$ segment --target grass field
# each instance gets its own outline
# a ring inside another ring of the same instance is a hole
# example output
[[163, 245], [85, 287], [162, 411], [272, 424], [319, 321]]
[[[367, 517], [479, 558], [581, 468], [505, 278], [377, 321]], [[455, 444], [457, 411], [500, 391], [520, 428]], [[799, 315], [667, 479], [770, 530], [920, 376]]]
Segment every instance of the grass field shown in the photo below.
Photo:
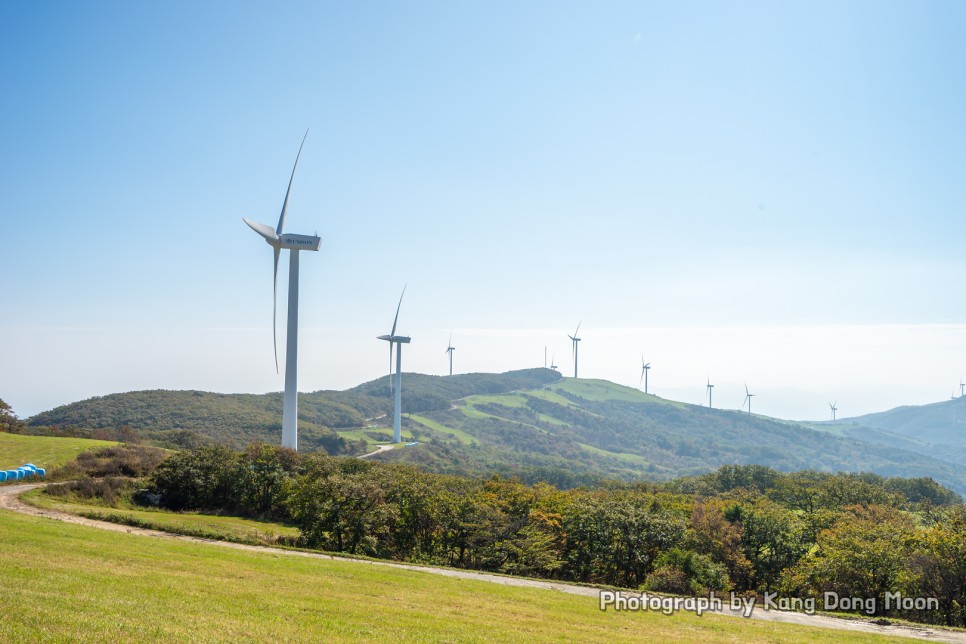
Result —
[[399, 641], [517, 642], [521, 641], [596, 642], [633, 641], [664, 642], [839, 642], [885, 642], [882, 637], [769, 622], [710, 616], [599, 612], [596, 599], [537, 589], [518, 588], [356, 563], [241, 551], [211, 545], [174, 541], [110, 532], [0, 511], [0, 600], [3, 604], [0, 633], [2, 641]]
[[39, 489], [23, 494], [23, 500], [35, 506], [123, 524], [176, 533], [243, 543], [272, 545], [278, 542], [279, 537], [293, 539], [299, 536], [298, 528], [278, 523], [228, 516], [219, 516], [195, 513], [180, 513], [155, 510], [124, 508], [113, 508], [71, 501], [49, 496]]
[[115, 445], [117, 442], [86, 439], [20, 435], [0, 432], [0, 469], [16, 468], [28, 462], [48, 470], [62, 465], [74, 458], [79, 454], [90, 449]]

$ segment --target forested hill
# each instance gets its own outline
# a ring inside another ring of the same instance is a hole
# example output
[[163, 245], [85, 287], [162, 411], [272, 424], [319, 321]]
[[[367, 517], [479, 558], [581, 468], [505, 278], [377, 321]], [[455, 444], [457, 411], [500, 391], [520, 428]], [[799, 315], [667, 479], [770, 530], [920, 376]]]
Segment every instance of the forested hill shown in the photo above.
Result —
[[578, 484], [593, 477], [661, 480], [706, 472], [727, 464], [759, 464], [785, 471], [801, 470], [871, 472], [887, 476], [930, 477], [961, 492], [966, 492], [966, 479], [960, 468], [932, 456], [815, 430], [800, 424], [737, 411], [713, 409], [666, 400], [605, 381], [565, 379], [541, 388], [498, 395], [472, 396], [456, 402], [453, 409], [411, 415], [403, 420], [411, 435], [421, 441], [420, 449], [390, 451], [378, 458], [418, 463], [428, 469], [450, 473], [503, 471], [521, 474], [527, 480], [546, 478], [560, 485]]
[[[403, 373], [403, 430], [406, 441], [418, 441], [420, 445], [383, 453], [374, 458], [417, 463], [427, 470], [446, 473], [518, 475], [529, 481], [544, 480], [567, 487], [605, 478], [662, 480], [707, 472], [728, 464], [757, 464], [781, 470], [866, 471], [888, 476], [928, 477], [966, 494], [966, 477], [961, 466], [931, 452], [932, 446], [882, 430], [848, 423], [810, 426], [737, 411], [714, 409], [670, 401], [606, 381], [564, 378], [554, 370], [534, 369], [496, 374], [467, 374], [445, 377]], [[281, 435], [282, 394], [257, 395], [157, 390], [114, 394], [66, 405], [30, 418], [30, 425], [91, 429], [128, 427], [154, 441], [174, 443], [184, 433], [241, 448], [257, 440], [277, 445]], [[299, 395], [300, 450], [307, 451], [322, 449], [332, 454], [358, 454], [391, 437], [391, 400], [386, 376], [344, 391], [321, 391]]]
[[[185, 430], [238, 448], [255, 441], [277, 443], [281, 432], [282, 394], [222, 394], [198, 391], [153, 390], [112, 394], [64, 405], [28, 418], [29, 425], [97, 429], [128, 427], [139, 432], [170, 432]], [[392, 411], [387, 378], [381, 378], [346, 391], [321, 391], [299, 394], [300, 447], [306, 450], [323, 449], [334, 454], [354, 451], [335, 430], [364, 427], [368, 419], [378, 418]], [[447, 377], [403, 373], [403, 409], [415, 412], [450, 408], [451, 400], [474, 394], [491, 394], [541, 386], [560, 379], [558, 372], [545, 369], [532, 369], [498, 374], [469, 374]]]

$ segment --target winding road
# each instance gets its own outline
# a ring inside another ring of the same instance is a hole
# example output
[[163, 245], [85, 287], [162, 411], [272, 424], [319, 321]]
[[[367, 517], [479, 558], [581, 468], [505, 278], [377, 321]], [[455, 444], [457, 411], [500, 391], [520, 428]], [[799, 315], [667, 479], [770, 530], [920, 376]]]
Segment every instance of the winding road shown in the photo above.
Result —
[[[179, 540], [247, 551], [289, 556], [357, 563], [361, 565], [380, 566], [457, 578], [481, 581], [509, 586], [545, 589], [598, 599], [598, 588], [560, 582], [534, 580], [447, 568], [423, 566], [384, 561], [361, 560], [316, 553], [242, 544], [199, 538], [105, 522], [29, 505], [18, 499], [19, 495], [44, 484], [19, 484], [0, 487], [0, 509], [95, 528], [141, 536]], [[756, 608], [751, 618], [847, 631], [881, 634], [888, 637], [900, 637], [937, 642], [966, 643], [966, 633], [932, 627], [889, 624], [881, 625], [864, 618], [841, 618], [792, 612], [767, 611]], [[726, 602], [724, 609], [710, 612], [742, 619], [740, 611], [728, 609]]]

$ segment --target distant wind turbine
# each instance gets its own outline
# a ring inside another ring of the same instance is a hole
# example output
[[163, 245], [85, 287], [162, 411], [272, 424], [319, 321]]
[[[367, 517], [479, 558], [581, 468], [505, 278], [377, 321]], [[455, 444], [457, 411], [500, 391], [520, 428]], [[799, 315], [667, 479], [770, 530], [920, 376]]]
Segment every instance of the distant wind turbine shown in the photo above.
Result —
[[963, 383], [962, 379], [961, 378], [960, 386], [961, 390], [961, 394], [960, 397], [963, 397], [964, 395], [964, 388], [966, 388], [966, 383]]
[[[750, 393], [747, 386], [747, 383], [745, 383], [746, 396], [744, 401], [748, 406], [748, 413], [751, 413], [751, 399], [756, 395]], [[744, 407], [744, 402], [743, 405]]]
[[578, 344], [581, 339], [577, 335], [582, 322], [579, 322], [574, 334], [568, 336], [572, 342], [572, 351], [574, 363], [574, 378], [578, 378]]
[[710, 383], [710, 379], [708, 379], [707, 386], [708, 400], [708, 404], [709, 408], [712, 408], [712, 391], [715, 385], [714, 385]]
[[[406, 289], [404, 285], [390, 334], [378, 336], [377, 339], [389, 341], [389, 377], [390, 393], [394, 395], [393, 432], [393, 442], [399, 444], [401, 440], [401, 345], [410, 343], [412, 338], [405, 336], [396, 336], [396, 330], [401, 304]], [[392, 355], [393, 344], [396, 344], [396, 357], [395, 386], [393, 386]]]
[[837, 400], [833, 405], [833, 403], [829, 403], [830, 408], [832, 417], [832, 421], [836, 421], [837, 404]]
[[648, 391], [648, 373], [650, 368], [650, 363], [645, 363], [643, 353], [642, 355], [642, 370], [641, 379], [644, 385], [644, 391], [647, 395]]
[[449, 354], [449, 375], [452, 376], [453, 374], [453, 351], [455, 351], [455, 347], [452, 346], [452, 333], [451, 333], [447, 349], [443, 352]]
[[558, 368], [556, 364], [555, 363], [555, 354], [552, 354], [549, 368], [552, 370], [557, 370]]
[[283, 233], [286, 219], [288, 204], [295, 172], [303, 145], [308, 133], [308, 129], [300, 145], [290, 179], [277, 226], [274, 230], [269, 226], [243, 218], [244, 222], [262, 237], [274, 249], [273, 336], [276, 368], [278, 372], [276, 320], [279, 258], [282, 249], [290, 249], [289, 260], [288, 309], [287, 318], [285, 387], [283, 399], [282, 446], [296, 450], [298, 446], [297, 413], [297, 359], [298, 325], [299, 259], [299, 250], [319, 251], [321, 240], [319, 236], [312, 236]]

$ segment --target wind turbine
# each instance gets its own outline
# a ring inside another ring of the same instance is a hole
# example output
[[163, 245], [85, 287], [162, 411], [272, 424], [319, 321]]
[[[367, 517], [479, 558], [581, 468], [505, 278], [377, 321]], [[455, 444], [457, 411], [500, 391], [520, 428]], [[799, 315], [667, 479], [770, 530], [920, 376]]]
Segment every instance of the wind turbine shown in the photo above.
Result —
[[746, 402], [748, 406], [748, 412], [750, 415], [751, 411], [751, 399], [756, 395], [754, 394], [750, 394], [749, 389], [748, 391], [747, 383], [745, 383], [746, 395], [745, 401], [743, 402]]
[[452, 333], [451, 333], [447, 349], [443, 352], [449, 354], [449, 375], [452, 376], [453, 374], [453, 351], [455, 351], [455, 347], [452, 346]]
[[555, 354], [552, 354], [549, 368], [556, 371], [558, 368], [556, 364], [555, 363]]
[[[406, 289], [404, 285], [390, 334], [378, 336], [377, 339], [389, 341], [389, 380], [390, 392], [394, 397], [393, 430], [393, 443], [401, 443], [401, 345], [411, 343], [410, 337], [396, 335], [396, 330], [401, 304]], [[392, 356], [393, 344], [396, 344], [396, 360], [395, 387], [393, 387]]]
[[966, 383], [963, 383], [962, 378], [960, 383], [961, 393], [961, 399], [964, 395], [964, 388], [966, 388]]
[[296, 450], [298, 446], [297, 413], [297, 354], [298, 332], [299, 250], [319, 251], [321, 240], [319, 236], [312, 236], [283, 233], [291, 189], [301, 151], [308, 133], [307, 129], [297, 154], [276, 229], [243, 218], [244, 222], [265, 239], [274, 251], [273, 330], [276, 370], [278, 371], [276, 320], [278, 281], [278, 267], [281, 250], [286, 249], [290, 250], [289, 258], [288, 311], [287, 317], [285, 389], [283, 399], [282, 446]]
[[829, 403], [833, 423], [836, 419], [837, 405], [837, 401], [833, 404], [834, 403]]
[[642, 372], [641, 379], [644, 385], [644, 391], [647, 395], [648, 391], [648, 373], [650, 368], [650, 363], [645, 363], [643, 353], [642, 355]]
[[572, 351], [574, 362], [574, 378], [577, 379], [578, 369], [578, 343], [582, 339], [576, 336], [583, 321], [579, 322], [574, 334], [568, 336], [572, 342]]
[[711, 384], [709, 379], [707, 383], [708, 403], [709, 408], [712, 408], [712, 391], [715, 385]]

